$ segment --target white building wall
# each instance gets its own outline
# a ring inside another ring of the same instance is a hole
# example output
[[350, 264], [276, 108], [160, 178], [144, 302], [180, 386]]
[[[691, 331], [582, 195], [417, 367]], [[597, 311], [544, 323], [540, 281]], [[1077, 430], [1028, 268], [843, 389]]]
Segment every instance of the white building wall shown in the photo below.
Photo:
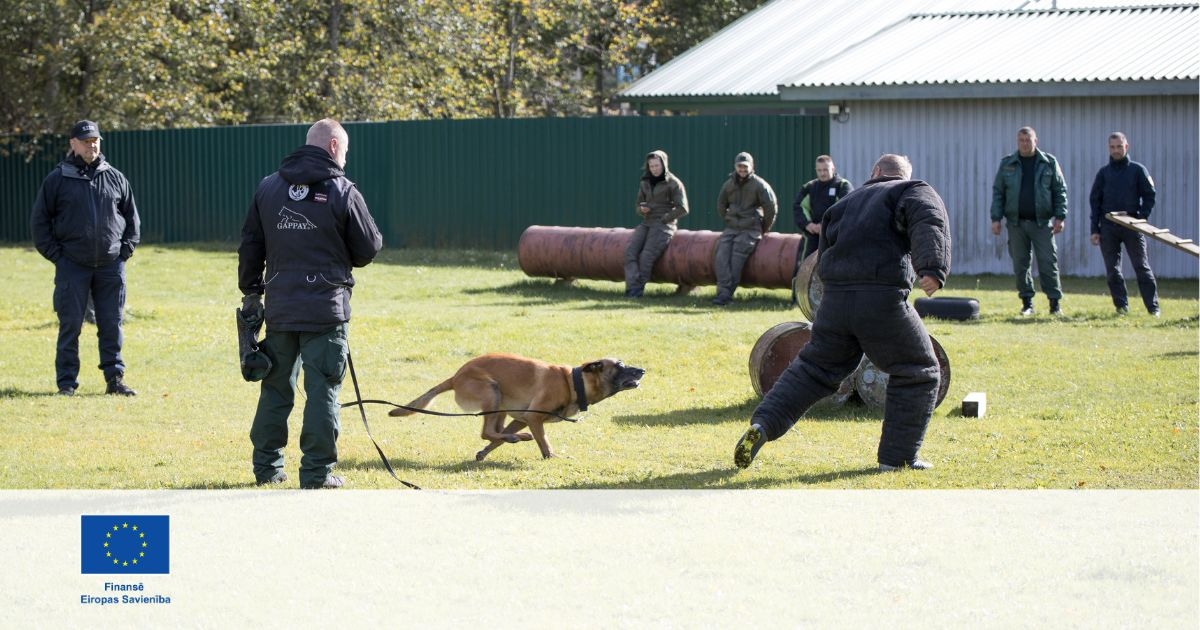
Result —
[[[849, 101], [849, 118], [844, 122], [831, 121], [831, 150], [839, 172], [858, 186], [868, 177], [871, 166], [882, 152], [907, 154], [914, 165], [914, 177], [930, 182], [942, 196], [950, 213], [953, 242], [953, 274], [1012, 273], [1004, 233], [997, 237], [990, 234], [991, 187], [1000, 158], [1016, 150], [1016, 130], [1030, 125], [1038, 132], [1039, 148], [1058, 157], [1067, 182], [1069, 211], [1065, 233], [1058, 238], [1060, 270], [1067, 276], [1104, 276], [1099, 248], [1090, 244], [1090, 191], [1096, 172], [1108, 162], [1107, 137], [1113, 131], [1123, 131], [1130, 140], [1130, 156], [1147, 167], [1157, 186], [1157, 203], [1149, 223], [1200, 243], [1200, 194], [1197, 187], [1200, 137], [1198, 99], [1194, 96], [946, 100]], [[1156, 275], [1165, 278], [1198, 278], [1198, 258], [1152, 240], [1147, 248]], [[1126, 276], [1134, 278], [1126, 261]]]

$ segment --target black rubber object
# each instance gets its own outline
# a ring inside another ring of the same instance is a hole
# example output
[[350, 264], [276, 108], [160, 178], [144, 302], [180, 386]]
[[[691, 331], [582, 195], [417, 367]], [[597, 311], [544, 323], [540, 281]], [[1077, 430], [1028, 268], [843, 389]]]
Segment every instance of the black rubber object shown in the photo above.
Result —
[[980, 310], [978, 301], [973, 298], [945, 297], [930, 298], [922, 297], [915, 300], [914, 306], [916, 311], [922, 318], [929, 317], [963, 321], [967, 320], [978, 319]]

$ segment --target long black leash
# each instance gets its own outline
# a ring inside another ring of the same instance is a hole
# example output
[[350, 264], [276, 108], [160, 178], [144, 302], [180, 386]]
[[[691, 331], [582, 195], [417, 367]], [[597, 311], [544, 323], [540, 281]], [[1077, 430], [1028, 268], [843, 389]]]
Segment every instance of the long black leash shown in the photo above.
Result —
[[348, 365], [357, 400], [353, 403], [349, 403], [341, 405], [343, 407], [350, 405], [356, 404], [359, 408], [362, 420], [368, 436], [371, 440], [377, 451], [386, 469], [393, 478], [409, 488], [416, 490], [422, 489], [416, 485], [402, 479], [397, 476], [381, 448], [371, 434], [364, 407], [360, 392], [352, 357], [348, 350], [347, 355]]
[[450, 413], [412, 407], [378, 399], [355, 400], [340, 405], [344, 407], [363, 404], [380, 404], [402, 409], [412, 412], [435, 416], [450, 417], [474, 417], [483, 416], [493, 413], [536, 413], [555, 417], [567, 422], [579, 422], [575, 419], [563, 416], [554, 412], [524, 409], [503, 409], [484, 411], [472, 413]]

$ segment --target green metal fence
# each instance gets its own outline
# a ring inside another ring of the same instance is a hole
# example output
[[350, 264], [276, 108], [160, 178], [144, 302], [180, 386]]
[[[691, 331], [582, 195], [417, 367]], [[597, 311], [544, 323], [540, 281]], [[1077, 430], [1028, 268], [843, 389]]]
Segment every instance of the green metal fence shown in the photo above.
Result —
[[[635, 225], [634, 200], [645, 152], [661, 148], [669, 154], [671, 170], [686, 183], [692, 214], [680, 222], [684, 229], [721, 229], [714, 206], [717, 194], [739, 150], [753, 153], [759, 174], [773, 185], [782, 203], [778, 230], [793, 231], [790, 206], [798, 186], [812, 177], [813, 159], [828, 150], [829, 126], [826, 117], [768, 116], [707, 116], [385, 122], [346, 124], [351, 139], [347, 175], [357, 182], [390, 247], [461, 247], [487, 249], [513, 249], [525, 228], [533, 224], [596, 227]], [[259, 179], [274, 171], [282, 157], [303, 143], [306, 125], [275, 125], [171, 130], [106, 132], [102, 148], [107, 158], [130, 179], [141, 214], [144, 242], [237, 241], [246, 209]], [[63, 139], [29, 162], [18, 156], [0, 157], [0, 205], [0, 241], [29, 242], [29, 213], [39, 184], [67, 148]]]

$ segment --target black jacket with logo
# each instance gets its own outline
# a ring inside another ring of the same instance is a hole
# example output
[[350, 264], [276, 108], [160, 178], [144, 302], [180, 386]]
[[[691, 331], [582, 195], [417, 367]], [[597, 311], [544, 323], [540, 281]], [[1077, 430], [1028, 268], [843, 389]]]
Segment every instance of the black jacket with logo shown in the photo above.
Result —
[[818, 179], [813, 179], [806, 183], [797, 194], [793, 206], [793, 212], [796, 225], [801, 234], [805, 231], [809, 223], [820, 224], [826, 210], [853, 190], [853, 185], [848, 181], [835, 173], [829, 181], [823, 183]]
[[107, 162], [102, 154], [90, 165], [76, 155], [72, 154], [47, 175], [40, 188], [31, 213], [31, 231], [36, 248], [46, 259], [55, 262], [64, 257], [82, 266], [98, 267], [129, 258], [140, 240], [140, 221], [132, 191], [126, 177]]
[[382, 237], [361, 194], [324, 149], [306, 144], [284, 159], [278, 171], [260, 182], [244, 223], [239, 251], [239, 287], [243, 294], [265, 294], [267, 329], [286, 331], [320, 332], [350, 319], [350, 296], [355, 282], [350, 269], [370, 264], [382, 247]]

